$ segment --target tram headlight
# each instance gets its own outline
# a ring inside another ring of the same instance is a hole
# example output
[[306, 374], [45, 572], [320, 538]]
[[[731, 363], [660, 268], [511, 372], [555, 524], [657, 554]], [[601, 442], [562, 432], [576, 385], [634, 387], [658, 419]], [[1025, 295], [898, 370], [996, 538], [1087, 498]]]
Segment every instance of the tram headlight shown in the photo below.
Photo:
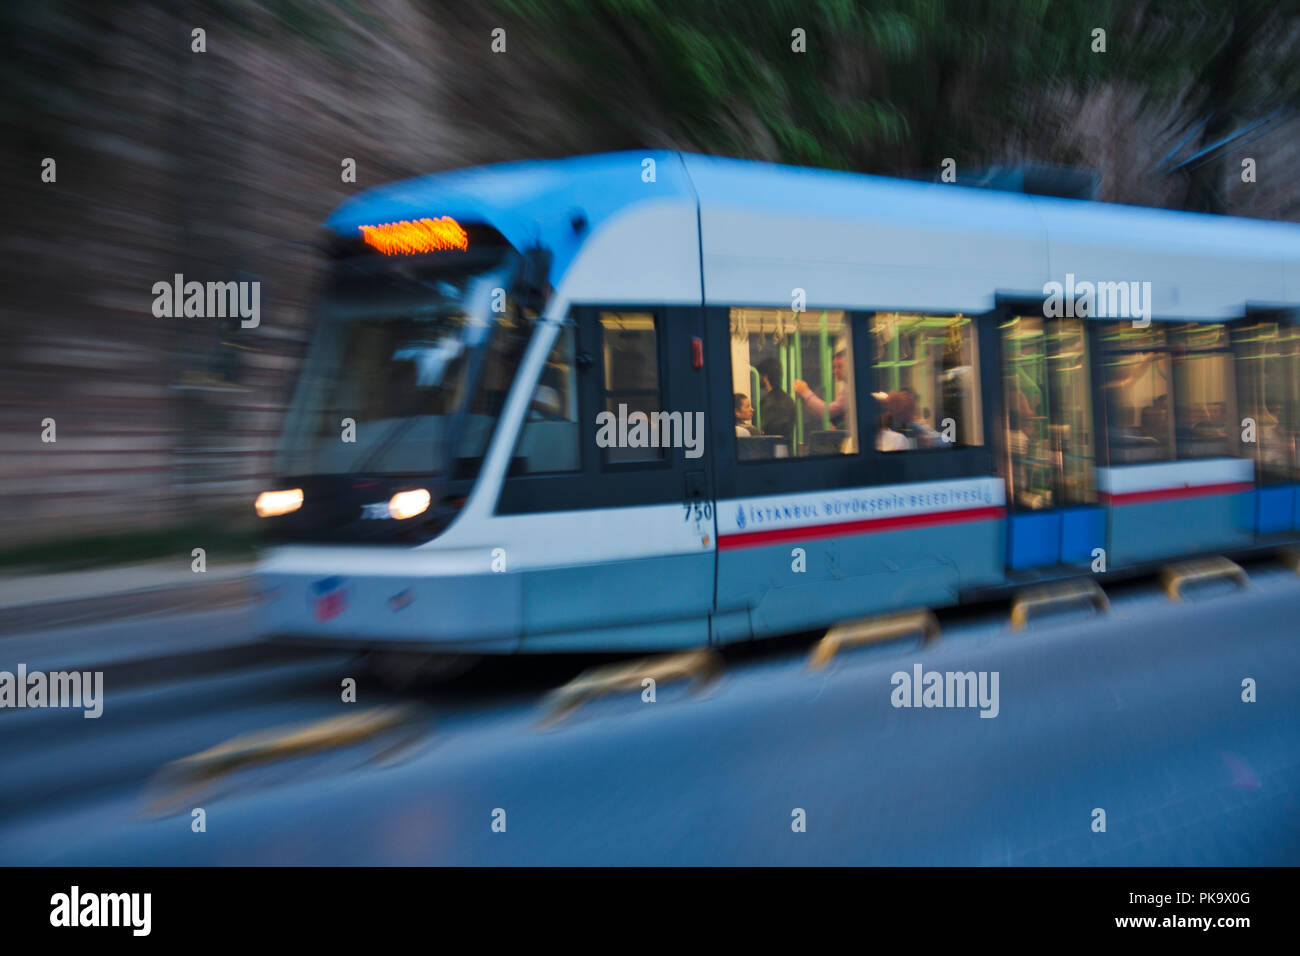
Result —
[[389, 501], [389, 513], [392, 518], [401, 520], [417, 516], [427, 510], [431, 502], [430, 493], [424, 488], [396, 493]]
[[255, 510], [259, 516], [264, 518], [287, 514], [297, 510], [303, 505], [303, 493], [302, 488], [261, 492], [255, 502]]

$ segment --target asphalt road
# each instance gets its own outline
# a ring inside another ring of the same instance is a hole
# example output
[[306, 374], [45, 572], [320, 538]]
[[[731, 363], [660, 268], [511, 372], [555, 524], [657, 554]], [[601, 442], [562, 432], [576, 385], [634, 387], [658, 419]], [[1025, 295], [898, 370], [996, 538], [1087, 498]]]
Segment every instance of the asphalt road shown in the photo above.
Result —
[[[1207, 588], [1171, 605], [1150, 581], [1112, 592], [1111, 614], [1069, 613], [1035, 620], [1025, 632], [1009, 632], [1004, 609], [946, 615], [940, 641], [923, 649], [907, 642], [842, 653], [822, 672], [807, 670], [808, 638], [727, 651], [722, 676], [699, 692], [685, 684], [661, 684], [653, 704], [631, 691], [586, 703], [562, 721], [547, 726], [547, 692], [599, 661], [585, 656], [494, 661], [444, 687], [397, 694], [380, 688], [348, 653], [264, 652], [249, 641], [247, 612], [239, 609], [154, 617], [0, 640], [0, 667], [69, 665], [84, 648], [113, 648], [102, 718], [88, 721], [76, 710], [0, 710], [0, 864], [818, 864], [1241, 865], [1300, 864], [1300, 577], [1267, 565], [1251, 568], [1251, 589]], [[363, 725], [374, 708], [397, 724], [330, 750], [183, 778], [169, 764], [245, 734], [341, 718]], [[894, 707], [892, 674], [924, 670], [998, 673], [997, 717], [982, 718], [978, 707]], [[359, 680], [357, 703], [342, 703], [340, 684], [348, 676]], [[1256, 681], [1256, 702], [1242, 702], [1243, 679]], [[193, 830], [194, 808], [204, 809], [206, 830]], [[1097, 809], [1105, 810], [1105, 832], [1096, 831]]]

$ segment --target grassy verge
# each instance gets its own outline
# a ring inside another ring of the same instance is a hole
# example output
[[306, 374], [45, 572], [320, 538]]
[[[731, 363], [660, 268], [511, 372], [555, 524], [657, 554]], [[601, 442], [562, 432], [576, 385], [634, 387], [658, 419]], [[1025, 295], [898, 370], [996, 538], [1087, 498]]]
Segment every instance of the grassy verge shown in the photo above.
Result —
[[152, 531], [69, 538], [0, 550], [0, 571], [11, 572], [20, 570], [47, 572], [67, 571], [155, 560], [170, 557], [182, 557], [188, 562], [193, 548], [204, 547], [209, 564], [215, 559], [251, 560], [255, 554], [259, 536], [253, 529], [208, 521]]

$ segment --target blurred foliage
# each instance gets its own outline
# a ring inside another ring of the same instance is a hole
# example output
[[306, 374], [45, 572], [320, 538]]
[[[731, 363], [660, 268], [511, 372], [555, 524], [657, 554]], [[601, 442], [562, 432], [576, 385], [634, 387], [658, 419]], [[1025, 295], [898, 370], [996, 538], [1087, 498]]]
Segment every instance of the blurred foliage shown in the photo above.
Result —
[[381, 20], [352, 0], [201, 0], [197, 5], [199, 13], [209, 15], [216, 23], [229, 26], [232, 30], [245, 36], [257, 36], [265, 34], [255, 15], [260, 12], [265, 13], [274, 23], [340, 62], [347, 63], [352, 52], [346, 40], [345, 22], [353, 21], [392, 39], [393, 35]]
[[[1300, 0], [682, 0], [492, 0], [513, 26], [510, 43], [556, 64], [554, 79], [564, 98], [604, 147], [674, 146], [816, 166], [888, 172], [934, 169], [946, 155], [965, 163], [997, 161], [1010, 144], [1034, 143], [1037, 159], [1073, 163], [1081, 153], [1064, 109], [1103, 83], [1138, 91], [1147, 108], [1174, 116], [1168, 134], [1193, 154], [1270, 111], [1300, 107]], [[90, 0], [0, 4], [0, 81], [6, 90], [3, 119], [16, 133], [42, 141], [70, 133], [95, 105], [101, 69], [109, 69], [116, 35], [151, 21], [169, 33], [163, 47], [183, 52], [191, 24], [246, 37], [265, 37], [270, 46], [318, 52], [344, 71], [357, 68], [356, 30], [402, 44], [382, 15], [361, 0], [194, 0], [183, 13], [165, 0], [124, 0], [109, 6]], [[1188, 205], [1213, 209], [1223, 165], [1212, 155], [1189, 167]], [[415, 0], [427, 5], [435, 23], [444, 22], [462, 0]], [[177, 83], [175, 62], [159, 64], [159, 81]], [[1107, 30], [1107, 53], [1094, 53], [1092, 31]], [[793, 53], [791, 32], [805, 30], [807, 53]]]
[[[1296, 0], [1241, 0], [1235, 2], [1063, 0], [811, 0], [495, 0], [498, 6], [538, 30], [574, 74], [570, 92], [582, 114], [633, 143], [643, 118], [627, 109], [643, 97], [664, 121], [663, 136], [703, 150], [825, 167], [893, 172], [936, 167], [943, 156], [995, 158], [1000, 146], [1032, 137], [1042, 145], [1040, 159], [1073, 160], [1069, 116], [1052, 115], [1052, 105], [1071, 102], [1059, 92], [1085, 93], [1101, 82], [1136, 88], [1153, 109], [1177, 104], [1180, 131], [1203, 129], [1210, 138], [1269, 108], [1296, 105], [1300, 79], [1293, 54], [1300, 25]], [[806, 30], [806, 54], [792, 52], [793, 29]], [[1093, 29], [1106, 29], [1106, 53], [1093, 53]]]
[[[869, 4], [840, 0], [754, 0], [704, 3], [693, 0], [496, 0], [501, 6], [547, 32], [546, 41], [580, 68], [581, 89], [603, 91], [606, 120], [618, 123], [620, 94], [639, 84], [676, 124], [684, 138], [704, 149], [835, 168], [900, 168], [936, 165], [943, 156], [962, 156], [987, 142], [989, 129], [1012, 132], [1028, 119], [1020, 106], [1026, 93], [1053, 84], [1086, 85], [1106, 77], [1110, 59], [1090, 53], [1091, 29], [1108, 21], [1110, 2], [1026, 0], [883, 0]], [[806, 31], [806, 54], [793, 53], [793, 29]]]
[[1203, 151], [1206, 155], [1188, 164], [1185, 208], [1222, 213], [1224, 204], [1220, 190], [1226, 174], [1227, 151], [1211, 148], [1228, 138], [1236, 146], [1245, 142], [1237, 136], [1248, 123], [1272, 115], [1294, 116], [1300, 109], [1300, 0], [1197, 0], [1150, 0], [1139, 7], [1133, 21], [1133, 35], [1141, 41], [1125, 64], [1125, 79], [1142, 92], [1146, 105], [1177, 104], [1169, 131], [1184, 141], [1180, 155], [1190, 159]]

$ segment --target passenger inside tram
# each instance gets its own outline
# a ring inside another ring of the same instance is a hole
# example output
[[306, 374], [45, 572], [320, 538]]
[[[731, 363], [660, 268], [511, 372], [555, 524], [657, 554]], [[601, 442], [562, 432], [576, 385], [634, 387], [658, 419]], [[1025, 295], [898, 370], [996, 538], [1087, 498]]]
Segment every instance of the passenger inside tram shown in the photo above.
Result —
[[759, 435], [759, 430], [753, 425], [752, 421], [754, 410], [748, 395], [737, 392], [734, 396], [734, 409], [736, 433], [738, 437], [752, 437]]
[[882, 451], [898, 451], [938, 447], [942, 442], [941, 436], [930, 427], [923, 415], [917, 415], [916, 395], [910, 388], [904, 387], [886, 395], [884, 402], [884, 411], [877, 440], [877, 448]]
[[769, 358], [759, 361], [755, 367], [759, 374], [761, 389], [761, 402], [763, 409], [762, 433], [766, 435], [783, 437], [789, 439], [794, 435], [795, 415], [794, 400], [778, 386], [782, 379], [780, 362], [775, 359]]
[[736, 308], [731, 310], [732, 394], [748, 396], [752, 406], [752, 419], [737, 419], [737, 456], [740, 461], [850, 454], [857, 452], [856, 410], [850, 324], [845, 312], [827, 310], [816, 313], [764, 309]]
[[960, 447], [982, 444], [975, 336], [971, 320], [961, 315], [951, 316], [877, 312], [872, 321], [876, 378], [883, 391], [877, 397], [882, 413], [876, 440], [878, 450], [889, 452]]
[[832, 401], [827, 403], [820, 397], [802, 380], [796, 380], [793, 384], [793, 392], [813, 415], [820, 416], [827, 414], [833, 429], [844, 429], [847, 417], [847, 406], [851, 396], [846, 386], [847, 350], [841, 349], [835, 353], [832, 364], [835, 394]]

